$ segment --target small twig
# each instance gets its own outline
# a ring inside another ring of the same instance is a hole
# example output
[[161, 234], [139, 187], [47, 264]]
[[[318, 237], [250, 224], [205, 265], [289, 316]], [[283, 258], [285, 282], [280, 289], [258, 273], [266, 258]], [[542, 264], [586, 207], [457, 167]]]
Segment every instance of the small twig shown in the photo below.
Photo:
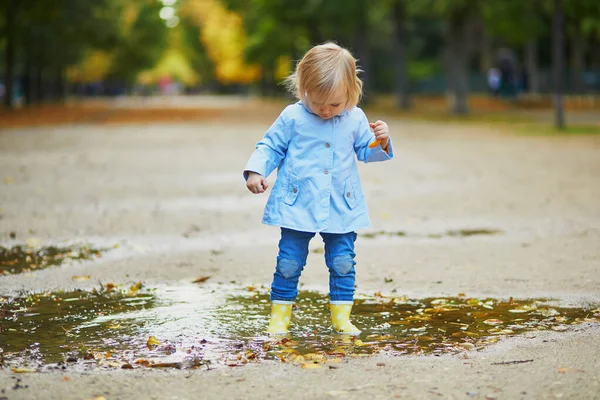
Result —
[[532, 362], [535, 360], [531, 359], [529, 360], [523, 360], [507, 361], [503, 362], [493, 363], [490, 365], [503, 365], [518, 364]]

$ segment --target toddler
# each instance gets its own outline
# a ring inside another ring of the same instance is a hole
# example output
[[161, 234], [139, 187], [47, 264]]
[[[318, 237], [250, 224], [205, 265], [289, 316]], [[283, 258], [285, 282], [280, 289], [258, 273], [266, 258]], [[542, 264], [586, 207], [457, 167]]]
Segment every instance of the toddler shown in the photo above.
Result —
[[324, 241], [325, 261], [329, 271], [330, 306], [332, 327], [338, 333], [358, 335], [361, 331], [351, 323], [350, 318], [354, 295], [355, 277], [354, 245], [357, 229], [369, 227], [370, 220], [357, 169], [356, 159], [365, 162], [385, 161], [394, 157], [387, 123], [380, 121], [370, 124], [362, 110], [356, 106], [362, 94], [362, 83], [357, 74], [356, 61], [349, 51], [333, 43], [324, 43], [309, 50], [298, 64], [294, 73], [287, 78], [287, 86], [300, 101], [286, 107], [258, 143], [244, 170], [247, 188], [254, 194], [264, 193], [269, 186], [266, 178], [277, 168], [277, 179], [268, 199], [263, 216], [263, 223], [281, 227], [278, 256], [271, 288], [272, 313], [267, 332], [271, 334], [283, 334], [288, 332], [292, 311], [292, 304], [298, 295], [298, 281], [307, 259], [309, 242], [318, 232]]

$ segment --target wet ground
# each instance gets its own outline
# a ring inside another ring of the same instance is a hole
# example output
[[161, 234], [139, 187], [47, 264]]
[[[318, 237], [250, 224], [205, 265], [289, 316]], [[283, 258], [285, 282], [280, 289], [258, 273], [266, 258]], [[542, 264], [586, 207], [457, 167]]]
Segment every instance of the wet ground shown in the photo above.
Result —
[[139, 284], [126, 287], [109, 284], [91, 291], [82, 291], [32, 294], [25, 297], [1, 299], [0, 308], [0, 338], [3, 344], [2, 365], [16, 371], [87, 370], [98, 368], [212, 368], [240, 366], [250, 363], [274, 361], [297, 364], [305, 368], [340, 362], [347, 358], [381, 355], [398, 356], [410, 354], [455, 354], [470, 350], [480, 350], [504, 337], [547, 330], [564, 332], [580, 323], [600, 323], [600, 309], [597, 305], [581, 308], [560, 308], [543, 299], [502, 301], [467, 297], [411, 299], [405, 297], [357, 296], [352, 319], [363, 330], [359, 336], [338, 335], [332, 332], [329, 320], [328, 299], [324, 293], [302, 291], [297, 301], [290, 333], [283, 336], [269, 336], [264, 333], [270, 310], [270, 303], [265, 289], [227, 285], [178, 285], [147, 288]]
[[259, 224], [266, 197], [249, 194], [240, 175], [251, 150], [278, 112], [271, 106], [258, 109], [250, 105], [229, 112], [205, 113], [199, 119], [178, 123], [179, 113], [165, 123], [127, 125], [90, 123], [0, 131], [0, 238], [2, 269], [0, 292], [2, 300], [0, 398], [18, 399], [147, 398], [253, 398], [395, 398], [597, 398], [600, 391], [599, 325], [597, 311], [600, 300], [600, 184], [600, 138], [596, 136], [554, 137], [513, 135], [508, 128], [408, 121], [370, 112], [370, 119], [384, 119], [391, 127], [397, 158], [391, 162], [359, 166], [373, 227], [359, 232], [357, 243], [357, 288], [356, 323], [364, 332], [355, 340], [333, 336], [328, 328], [327, 274], [319, 238], [312, 240], [307, 265], [302, 277], [302, 294], [290, 337], [270, 340], [262, 334], [268, 313], [266, 288], [271, 280], [278, 236], [277, 229]]

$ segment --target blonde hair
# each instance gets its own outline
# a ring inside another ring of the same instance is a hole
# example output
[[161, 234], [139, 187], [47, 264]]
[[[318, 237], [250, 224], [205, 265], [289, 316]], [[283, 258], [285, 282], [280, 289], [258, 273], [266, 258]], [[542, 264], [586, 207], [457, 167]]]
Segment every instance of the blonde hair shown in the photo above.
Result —
[[345, 87], [347, 101], [344, 108], [350, 109], [357, 105], [362, 95], [362, 82], [356, 74], [362, 71], [357, 68], [356, 60], [349, 51], [332, 42], [327, 42], [310, 49], [298, 63], [294, 73], [287, 77], [284, 83], [289, 91], [306, 105], [308, 104], [307, 99], [307, 94], [316, 94], [327, 98], [341, 85]]

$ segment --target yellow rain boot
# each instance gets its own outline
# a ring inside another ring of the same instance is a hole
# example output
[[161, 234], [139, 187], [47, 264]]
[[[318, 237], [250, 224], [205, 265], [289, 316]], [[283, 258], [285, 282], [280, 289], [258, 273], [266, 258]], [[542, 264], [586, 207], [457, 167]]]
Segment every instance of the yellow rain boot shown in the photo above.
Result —
[[332, 327], [336, 332], [341, 334], [358, 335], [361, 331], [352, 324], [349, 319], [352, 308], [353, 302], [351, 301], [332, 301], [330, 304]]
[[283, 334], [288, 333], [288, 330], [291, 318], [292, 312], [292, 301], [283, 301], [273, 300], [272, 304], [272, 308], [270, 321], [269, 326], [267, 329], [267, 333], [272, 334]]

